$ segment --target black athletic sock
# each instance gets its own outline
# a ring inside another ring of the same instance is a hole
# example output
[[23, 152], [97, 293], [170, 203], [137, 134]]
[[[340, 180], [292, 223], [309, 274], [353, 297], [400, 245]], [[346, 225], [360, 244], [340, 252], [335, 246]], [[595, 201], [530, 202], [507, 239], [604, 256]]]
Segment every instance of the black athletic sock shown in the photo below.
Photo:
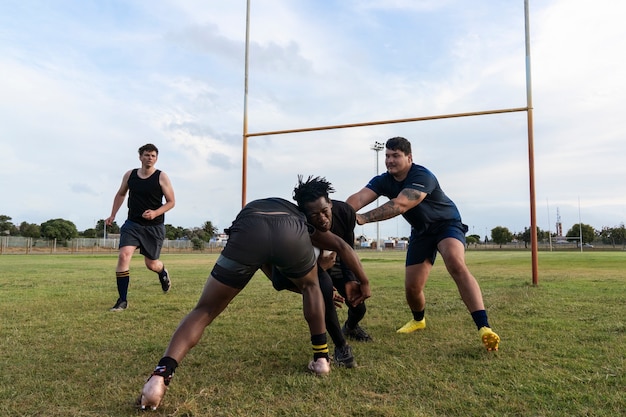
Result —
[[487, 314], [485, 310], [479, 310], [472, 312], [471, 315], [476, 325], [478, 330], [479, 330], [483, 327], [490, 327], [489, 323], [488, 322]]
[[117, 286], [119, 297], [122, 301], [127, 301], [127, 296], [129, 285], [129, 270], [126, 271], [116, 272], [116, 276]]
[[346, 343], [345, 336], [344, 336], [337, 316], [337, 312], [333, 300], [334, 291], [333, 288], [333, 283], [328, 273], [318, 268], [318, 277], [321, 291], [324, 299], [325, 307], [325, 320], [327, 332], [336, 347], [343, 347]]
[[169, 385], [169, 384], [178, 365], [177, 361], [174, 359], [166, 356], [161, 359], [152, 374], [153, 375], [163, 376], [165, 385]]
[[424, 319], [425, 313], [425, 308], [424, 310], [418, 311], [413, 311], [412, 309], [412, 314], [415, 321], [420, 321]]
[[158, 273], [159, 278], [163, 278], [165, 275], [165, 273], [166, 269], [164, 263], [163, 265], [163, 269], [159, 272]]
[[325, 333], [320, 334], [311, 336], [311, 341], [313, 349], [314, 356], [314, 360], [321, 358], [325, 358], [329, 360], [329, 356], [328, 351], [329, 353], [327, 342], [327, 337]]
[[365, 315], [366, 311], [366, 306], [364, 302], [355, 307], [351, 306], [348, 306], [348, 310], [347, 319], [345, 323], [347, 328], [350, 330], [352, 330], [356, 328]]

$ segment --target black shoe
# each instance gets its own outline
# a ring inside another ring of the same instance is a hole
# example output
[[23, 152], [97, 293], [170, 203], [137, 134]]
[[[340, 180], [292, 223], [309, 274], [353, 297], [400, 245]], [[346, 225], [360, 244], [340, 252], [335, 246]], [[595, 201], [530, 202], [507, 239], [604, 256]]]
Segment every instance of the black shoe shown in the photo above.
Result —
[[342, 333], [343, 331], [344, 336], [356, 341], [367, 342], [373, 340], [367, 332], [363, 328], [358, 325], [353, 329], [348, 329], [345, 323], [342, 329]]
[[347, 344], [340, 348], [335, 346], [334, 355], [334, 361], [340, 366], [344, 366], [347, 368], [352, 368], [357, 366], [356, 362], [353, 355], [351, 347]]
[[171, 286], [171, 283], [167, 269], [164, 268], [162, 272], [159, 275], [159, 280], [161, 284], [163, 292], [168, 292]]
[[113, 307], [108, 310], [111, 311], [116, 312], [125, 310], [127, 308], [128, 304], [126, 300], [121, 300], [119, 297], [118, 299]]

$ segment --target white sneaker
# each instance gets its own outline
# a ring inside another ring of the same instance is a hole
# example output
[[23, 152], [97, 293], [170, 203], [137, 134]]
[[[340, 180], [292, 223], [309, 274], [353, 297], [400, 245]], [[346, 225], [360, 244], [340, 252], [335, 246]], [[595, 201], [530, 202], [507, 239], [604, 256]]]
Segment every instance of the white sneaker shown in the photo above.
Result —
[[330, 363], [329, 359], [325, 358], [319, 358], [316, 360], [312, 360], [308, 365], [308, 369], [314, 373], [319, 376], [325, 376], [329, 374], [331, 369], [330, 367]]
[[164, 382], [164, 377], [157, 375], [152, 375], [146, 382], [143, 387], [139, 400], [139, 405], [142, 410], [150, 409], [154, 412], [160, 404], [165, 394], [167, 387]]

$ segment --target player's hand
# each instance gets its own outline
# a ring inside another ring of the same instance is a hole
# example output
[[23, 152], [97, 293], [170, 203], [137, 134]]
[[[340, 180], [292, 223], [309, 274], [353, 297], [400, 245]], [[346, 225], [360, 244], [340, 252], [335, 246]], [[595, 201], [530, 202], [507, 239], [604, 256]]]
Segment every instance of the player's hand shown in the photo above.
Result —
[[322, 250], [321, 249], [318, 259], [318, 266], [324, 270], [326, 271], [334, 266], [336, 259], [336, 253], [332, 251]]
[[345, 301], [344, 297], [339, 294], [336, 290], [337, 289], [333, 288], [334, 292], [333, 293], [333, 302], [336, 308], [342, 308]]
[[358, 213], [356, 213], [356, 221], [358, 225], [363, 225], [367, 223], [367, 222], [364, 216]]
[[142, 215], [143, 218], [149, 220], [153, 220], [156, 216], [154, 211], [148, 209], [143, 212]]
[[371, 296], [371, 292], [369, 284], [360, 284], [355, 281], [350, 281], [345, 284], [346, 289], [346, 293], [348, 300], [348, 304], [355, 307], [363, 302]]
[[369, 284], [370, 283], [365, 284], [361, 283], [359, 286], [361, 291], [361, 297], [355, 300], [354, 301], [354, 306], [355, 306], [362, 303], [367, 299], [371, 297], [371, 290]]

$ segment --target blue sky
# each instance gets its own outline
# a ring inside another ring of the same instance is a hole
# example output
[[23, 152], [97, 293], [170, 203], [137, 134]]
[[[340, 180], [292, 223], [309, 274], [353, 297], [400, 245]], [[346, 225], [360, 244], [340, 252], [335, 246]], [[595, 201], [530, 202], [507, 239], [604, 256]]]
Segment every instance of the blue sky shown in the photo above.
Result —
[[[228, 226], [241, 207], [246, 1], [174, 1], [4, 0], [0, 8], [0, 213], [12, 217], [13, 223], [40, 223], [53, 218], [71, 219], [81, 231], [107, 216], [124, 171], [139, 166], [137, 148], [150, 141], [161, 149], [157, 167], [170, 174], [178, 204], [166, 217], [166, 223], [191, 228], [210, 220], [221, 229]], [[470, 3], [459, 0], [314, 1], [257, 0], [251, 2], [248, 126], [249, 133], [523, 107], [525, 103], [524, 1], [478, 0]], [[580, 220], [597, 228], [620, 225], [626, 218], [626, 194], [621, 179], [625, 176], [626, 129], [621, 112], [626, 96], [624, 51], [626, 5], [608, 0], [530, 0], [530, 9], [537, 220], [539, 228], [554, 230], [558, 208], [565, 231]], [[470, 231], [481, 235], [496, 226], [505, 226], [515, 233], [530, 225], [527, 124], [525, 112], [249, 138], [247, 200], [277, 195], [289, 199], [298, 174], [325, 176], [337, 188], [333, 198], [344, 199], [365, 185], [376, 172], [376, 155], [369, 146], [393, 136], [405, 136], [413, 143], [414, 160], [435, 172], [445, 192], [456, 202]], [[402, 218], [381, 222], [381, 236], [409, 235], [407, 223]], [[374, 237], [375, 225], [358, 226], [358, 233]], [[118, 225], [127, 217], [124, 206], [117, 214]]]

